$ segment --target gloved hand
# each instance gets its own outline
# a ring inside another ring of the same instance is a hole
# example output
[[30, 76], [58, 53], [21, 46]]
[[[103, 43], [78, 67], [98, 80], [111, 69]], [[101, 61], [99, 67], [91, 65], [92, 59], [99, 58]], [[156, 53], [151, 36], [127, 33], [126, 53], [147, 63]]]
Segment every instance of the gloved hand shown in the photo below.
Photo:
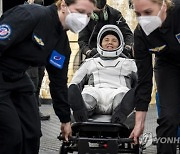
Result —
[[124, 49], [122, 53], [129, 58], [133, 58], [132, 47], [129, 45], [125, 45]]
[[97, 49], [95, 48], [91, 49], [93, 50], [88, 50], [86, 53], [87, 58], [90, 58], [97, 54]]

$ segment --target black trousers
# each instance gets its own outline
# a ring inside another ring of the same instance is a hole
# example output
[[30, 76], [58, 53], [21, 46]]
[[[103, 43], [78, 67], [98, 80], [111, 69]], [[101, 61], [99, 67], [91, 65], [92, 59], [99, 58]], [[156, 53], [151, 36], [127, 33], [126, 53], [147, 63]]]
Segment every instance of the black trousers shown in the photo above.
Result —
[[23, 74], [8, 73], [6, 72], [4, 73], [0, 71], [0, 154], [38, 154], [39, 150], [40, 136], [41, 136], [40, 123], [37, 104], [36, 99], [34, 93], [34, 89], [31, 81], [27, 74]]
[[157, 63], [155, 67], [155, 77], [157, 85], [157, 89], [159, 94], [160, 106], [160, 115], [158, 120], [156, 121], [159, 125], [156, 130], [157, 136], [157, 153], [160, 154], [176, 154], [176, 145], [178, 142], [176, 138], [177, 134], [178, 126], [180, 123], [180, 71], [180, 67], [174, 65], [159, 61]]

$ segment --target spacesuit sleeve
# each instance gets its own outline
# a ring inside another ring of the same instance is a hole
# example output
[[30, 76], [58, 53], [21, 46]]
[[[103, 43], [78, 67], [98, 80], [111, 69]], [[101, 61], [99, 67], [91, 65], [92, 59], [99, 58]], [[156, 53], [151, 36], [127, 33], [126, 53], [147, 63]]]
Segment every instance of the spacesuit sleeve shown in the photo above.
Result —
[[9, 10], [2, 15], [0, 19], [0, 52], [1, 54], [10, 47], [24, 40], [30, 32], [32, 32], [33, 29], [35, 25], [35, 23], [30, 13], [20, 5]]
[[78, 86], [82, 92], [82, 89], [83, 91], [84, 86], [87, 82], [89, 78], [88, 71], [88, 67], [90, 63], [88, 62], [90, 61], [85, 61], [75, 73], [72, 79], [70, 84], [74, 84], [78, 85]]
[[137, 72], [137, 68], [136, 64], [134, 60], [132, 60], [131, 65], [132, 72], [131, 73], [131, 79], [132, 83], [131, 81], [131, 87], [134, 88], [137, 86], [138, 79]]
[[137, 73], [137, 67], [134, 59], [133, 59], [131, 64], [132, 72]]

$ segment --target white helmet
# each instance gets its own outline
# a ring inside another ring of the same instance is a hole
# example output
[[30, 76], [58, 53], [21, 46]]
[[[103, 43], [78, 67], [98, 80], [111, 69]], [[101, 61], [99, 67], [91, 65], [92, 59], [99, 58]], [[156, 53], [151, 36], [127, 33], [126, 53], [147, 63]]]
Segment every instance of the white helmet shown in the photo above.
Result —
[[[97, 39], [97, 50], [99, 54], [103, 57], [118, 57], [122, 52], [124, 48], [124, 39], [122, 33], [119, 28], [115, 25], [106, 25], [102, 27], [98, 34]], [[101, 45], [101, 40], [104, 38], [101, 38], [105, 32], [109, 32], [108, 31], [114, 32], [119, 38], [117, 39], [119, 39], [119, 43], [120, 43], [118, 48], [115, 49], [110, 51], [108, 50], [103, 49]]]

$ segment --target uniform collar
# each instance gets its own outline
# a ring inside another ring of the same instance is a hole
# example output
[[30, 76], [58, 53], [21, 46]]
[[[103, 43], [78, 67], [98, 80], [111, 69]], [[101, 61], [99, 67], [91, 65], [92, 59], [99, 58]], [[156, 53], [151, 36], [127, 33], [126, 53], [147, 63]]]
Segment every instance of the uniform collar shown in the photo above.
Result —
[[160, 29], [159, 27], [160, 32], [165, 33], [170, 29], [171, 23], [172, 18], [173, 8], [171, 9], [167, 12], [167, 16], [161, 27]]
[[54, 4], [50, 5], [49, 7], [51, 14], [51, 16], [53, 20], [53, 24], [54, 24], [56, 29], [58, 33], [62, 33], [63, 30], [64, 32], [63, 27], [59, 19], [58, 12], [57, 11], [58, 9], [56, 5]]

